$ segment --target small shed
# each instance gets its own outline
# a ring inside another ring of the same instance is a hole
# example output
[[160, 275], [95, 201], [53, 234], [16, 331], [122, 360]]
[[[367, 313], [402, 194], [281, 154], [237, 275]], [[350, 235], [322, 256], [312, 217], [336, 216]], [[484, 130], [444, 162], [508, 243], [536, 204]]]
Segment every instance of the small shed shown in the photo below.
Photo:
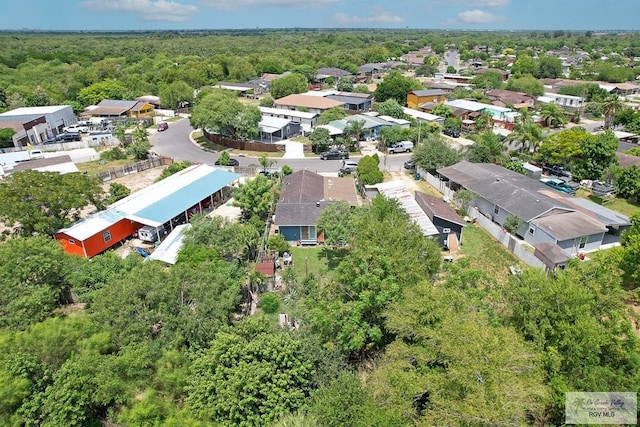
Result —
[[526, 172], [526, 175], [532, 178], [537, 180], [541, 178], [542, 173], [542, 169], [538, 167], [527, 162], [526, 161], [523, 165], [523, 166]]

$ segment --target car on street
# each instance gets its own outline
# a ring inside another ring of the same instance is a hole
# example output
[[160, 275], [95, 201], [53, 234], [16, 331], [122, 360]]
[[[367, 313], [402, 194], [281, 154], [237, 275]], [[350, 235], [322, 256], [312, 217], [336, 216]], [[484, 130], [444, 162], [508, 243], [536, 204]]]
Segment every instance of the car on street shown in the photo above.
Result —
[[448, 136], [455, 138], [457, 138], [460, 136], [460, 132], [458, 129], [452, 128], [447, 128], [443, 130], [443, 133]]
[[349, 153], [345, 150], [340, 150], [334, 149], [326, 152], [321, 153], [320, 155], [320, 159], [323, 160], [341, 160], [348, 159], [349, 157]]
[[[222, 166], [231, 166], [235, 167], [239, 166], [239, 162], [238, 160], [233, 158], [229, 158], [228, 163], [228, 164]], [[220, 166], [220, 159], [217, 159], [214, 164], [218, 166]]]
[[572, 188], [568, 185], [561, 179], [549, 178], [540, 179], [540, 182], [550, 187], [567, 194], [573, 195], [576, 193], [576, 189]]
[[405, 152], [410, 152], [414, 149], [414, 145], [412, 141], [401, 141], [391, 146], [388, 150], [389, 154]]
[[404, 168], [408, 170], [415, 170], [416, 166], [414, 161], [413, 160], [409, 160], [409, 161], [404, 162]]
[[343, 160], [342, 166], [339, 171], [339, 176], [343, 176], [348, 175], [356, 171], [357, 169], [358, 163], [355, 161], [348, 160], [350, 161], [345, 160], [344, 162]]
[[157, 131], [160, 132], [164, 131], [168, 129], [168, 123], [166, 122], [160, 122], [157, 127]]

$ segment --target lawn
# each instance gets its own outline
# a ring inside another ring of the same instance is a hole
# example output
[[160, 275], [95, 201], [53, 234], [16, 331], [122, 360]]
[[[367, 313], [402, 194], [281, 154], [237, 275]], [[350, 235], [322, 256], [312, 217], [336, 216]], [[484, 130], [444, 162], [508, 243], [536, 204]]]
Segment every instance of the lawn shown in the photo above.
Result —
[[116, 160], [110, 161], [100, 160], [80, 163], [76, 164], [80, 172], [85, 173], [92, 176], [93, 175], [130, 164], [135, 163], [135, 160], [131, 159], [124, 159], [120, 160]]
[[521, 262], [504, 247], [480, 227], [474, 224], [469, 224], [464, 228], [463, 233], [461, 250], [464, 255], [469, 261], [472, 267], [485, 271], [491, 275], [497, 277], [506, 277], [509, 273], [507, 268], [511, 265], [521, 265]]
[[336, 267], [343, 254], [328, 249], [324, 247], [302, 247], [297, 246], [291, 247], [290, 252], [293, 258], [293, 267], [299, 278], [304, 278], [309, 274], [313, 274], [317, 276], [323, 274], [327, 271]]
[[640, 214], [640, 203], [629, 201], [629, 200], [617, 197], [611, 200], [604, 200], [600, 197], [594, 196], [589, 192], [580, 188], [575, 195], [591, 200], [593, 202], [606, 207], [629, 217], [633, 216], [635, 214]]

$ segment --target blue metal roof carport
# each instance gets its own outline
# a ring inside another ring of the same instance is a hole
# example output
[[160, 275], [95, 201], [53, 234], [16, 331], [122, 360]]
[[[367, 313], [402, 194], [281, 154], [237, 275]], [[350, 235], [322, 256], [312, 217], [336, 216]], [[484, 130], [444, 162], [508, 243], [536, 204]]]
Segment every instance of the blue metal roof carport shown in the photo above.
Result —
[[240, 175], [222, 170], [215, 170], [215, 171], [200, 178], [191, 183], [136, 212], [127, 215], [128, 219], [134, 220], [147, 225], [158, 227], [162, 225], [180, 214], [185, 212], [198, 203], [228, 185], [239, 179]]

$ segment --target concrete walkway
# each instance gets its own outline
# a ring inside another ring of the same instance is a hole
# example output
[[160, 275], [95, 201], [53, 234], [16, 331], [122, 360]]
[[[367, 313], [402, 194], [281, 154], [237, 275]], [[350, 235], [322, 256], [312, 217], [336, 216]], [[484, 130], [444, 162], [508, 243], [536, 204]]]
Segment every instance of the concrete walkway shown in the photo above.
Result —
[[285, 153], [282, 158], [285, 159], [305, 159], [304, 150], [304, 143], [288, 140], [284, 141], [285, 147]]

